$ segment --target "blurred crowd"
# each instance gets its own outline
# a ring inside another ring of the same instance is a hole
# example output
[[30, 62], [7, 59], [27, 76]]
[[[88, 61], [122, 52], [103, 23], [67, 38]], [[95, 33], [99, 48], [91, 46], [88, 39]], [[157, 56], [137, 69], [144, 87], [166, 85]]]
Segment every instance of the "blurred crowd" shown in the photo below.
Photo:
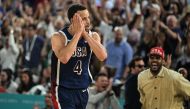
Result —
[[[120, 97], [120, 90], [132, 71], [134, 64], [130, 64], [133, 59], [137, 56], [142, 57], [144, 64], [137, 66], [139, 69], [148, 67], [148, 54], [151, 48], [157, 46], [163, 47], [165, 51], [165, 66], [181, 73], [190, 81], [190, 10], [188, 0], [0, 0], [0, 66], [1, 70], [0, 77], [0, 92], [42, 95], [46, 95], [50, 87], [51, 61], [51, 52], [52, 54], [50, 39], [52, 33], [61, 29], [69, 23], [67, 16], [67, 8], [74, 3], [82, 3], [89, 9], [92, 24], [91, 27], [93, 31], [97, 31], [100, 35], [102, 39], [102, 42], [106, 48], [109, 56], [105, 62], [98, 61], [94, 55], [92, 56], [90, 66], [91, 73], [94, 78], [100, 73], [107, 73], [108, 78], [113, 77], [113, 81], [112, 86], [117, 98]], [[111, 90], [109, 84], [107, 89]], [[106, 90], [106, 86], [103, 84], [104, 89]]]

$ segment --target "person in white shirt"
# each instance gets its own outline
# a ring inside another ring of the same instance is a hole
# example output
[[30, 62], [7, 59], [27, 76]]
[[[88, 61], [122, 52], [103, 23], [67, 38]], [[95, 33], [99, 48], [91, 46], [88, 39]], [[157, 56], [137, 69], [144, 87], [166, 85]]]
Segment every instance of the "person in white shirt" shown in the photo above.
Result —
[[6, 39], [6, 43], [4, 47], [0, 50], [0, 64], [2, 68], [2, 69], [6, 69], [8, 68], [12, 70], [14, 73], [15, 71], [15, 67], [17, 60], [17, 58], [19, 54], [19, 50], [18, 46], [15, 41], [13, 33], [14, 31], [15, 30], [11, 29], [9, 35], [5, 36], [7, 37]]
[[98, 73], [95, 79], [95, 81], [96, 81], [94, 86], [90, 87], [89, 90], [89, 99], [87, 104], [87, 108], [85, 109], [121, 109], [121, 107], [117, 98], [115, 95], [115, 94], [112, 90], [112, 79], [108, 79], [108, 76], [107, 75], [103, 73]]

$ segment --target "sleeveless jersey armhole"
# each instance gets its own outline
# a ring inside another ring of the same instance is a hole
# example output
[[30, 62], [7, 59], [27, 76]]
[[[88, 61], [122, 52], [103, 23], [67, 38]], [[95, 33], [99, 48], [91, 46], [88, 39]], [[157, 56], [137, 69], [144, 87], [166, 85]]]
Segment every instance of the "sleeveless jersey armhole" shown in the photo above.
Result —
[[60, 31], [57, 32], [62, 36], [64, 36], [65, 40], [65, 47], [67, 45], [68, 41], [68, 40], [65, 33], [64, 32], [60, 30]]

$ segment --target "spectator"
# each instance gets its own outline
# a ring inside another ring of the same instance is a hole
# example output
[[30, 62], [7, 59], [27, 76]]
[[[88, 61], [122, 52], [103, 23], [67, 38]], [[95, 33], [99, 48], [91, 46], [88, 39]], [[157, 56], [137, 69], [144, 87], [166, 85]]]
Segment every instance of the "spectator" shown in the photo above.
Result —
[[[185, 13], [184, 17], [182, 17], [182, 19], [180, 21], [180, 27], [183, 32], [186, 33], [188, 32], [190, 24], [190, 12], [186, 12], [188, 13]], [[185, 37], [186, 37], [186, 36], [185, 35]], [[183, 40], [184, 40], [184, 39], [183, 38]]]
[[95, 86], [89, 88], [89, 98], [87, 106], [87, 109], [110, 109], [108, 108], [113, 109], [120, 109], [120, 107], [119, 102], [114, 93], [112, 90], [112, 79], [109, 80], [107, 75], [103, 73], [99, 73], [96, 77], [95, 79], [96, 83], [95, 81]]
[[36, 34], [36, 25], [32, 24], [31, 23], [28, 27], [28, 36], [24, 36], [27, 38], [25, 38], [23, 46], [24, 50], [23, 59], [23, 65], [25, 68], [29, 68], [34, 74], [39, 75], [40, 75], [41, 56], [41, 52], [43, 47], [44, 41], [44, 39]]
[[[119, 27], [115, 27], [114, 31], [115, 35], [115, 39], [110, 41], [106, 46], [107, 51], [108, 55], [108, 57], [105, 63], [105, 68], [107, 69], [109, 77], [111, 74], [114, 78], [113, 83], [113, 89], [117, 97], [121, 96], [120, 95], [120, 90], [121, 86], [123, 83], [124, 74], [127, 74], [128, 70], [128, 65], [131, 60], [132, 60], [133, 54], [133, 50], [129, 43], [128, 43], [124, 40], [123, 39], [123, 28]], [[112, 71], [114, 72], [109, 72]]]
[[[178, 72], [183, 75], [184, 78], [188, 79], [189, 75], [189, 74], [186, 68], [181, 67], [181, 68], [178, 69]], [[185, 99], [184, 100], [184, 109], [189, 109], [190, 107], [190, 101], [187, 99], [189, 98]]]
[[188, 79], [188, 74], [189, 76], [187, 69], [182, 67], [178, 69], [178, 72], [184, 76], [184, 78]]
[[169, 13], [170, 14], [174, 15], [178, 18], [182, 17], [180, 16], [182, 12], [183, 11], [180, 3], [178, 2], [174, 2], [176, 1], [172, 2], [171, 1]]
[[0, 64], [2, 67], [2, 69], [8, 69], [8, 68], [12, 70], [13, 74], [15, 71], [15, 66], [16, 68], [15, 64], [16, 65], [17, 58], [19, 54], [19, 49], [17, 44], [16, 43], [15, 38], [13, 34], [14, 30], [12, 29], [8, 31], [11, 31], [9, 32], [8, 32], [7, 36], [5, 36], [6, 39], [4, 47], [0, 50]]
[[[175, 57], [177, 57], [179, 53], [178, 51], [180, 50], [177, 50], [181, 48], [178, 48], [178, 45], [181, 44], [182, 38], [183, 40], [184, 35], [181, 29], [182, 28], [179, 28], [177, 23], [178, 21], [178, 19], [173, 15], [169, 15], [167, 18], [166, 25], [162, 22], [160, 22], [160, 26], [162, 30], [163, 29], [166, 33], [166, 40], [164, 46], [165, 51], [166, 55], [169, 54], [173, 54], [173, 57]], [[173, 62], [175, 61], [174, 58], [173, 58]]]
[[108, 57], [105, 63], [106, 68], [115, 69], [116, 69], [116, 70], [115, 74], [114, 79], [118, 79], [118, 80], [122, 79], [124, 72], [127, 72], [128, 65], [129, 63], [132, 59], [133, 55], [133, 51], [131, 47], [127, 42], [123, 40], [123, 31], [124, 31], [123, 29], [119, 27], [115, 27], [114, 31], [115, 35], [115, 39], [109, 42], [106, 46], [107, 51], [108, 53]]
[[17, 83], [13, 81], [12, 76], [13, 78], [13, 73], [11, 69], [3, 69], [0, 74], [0, 79], [1, 83], [0, 83], [4, 89], [5, 89], [7, 93], [16, 93], [16, 89], [18, 88], [18, 84]]
[[[188, 79], [189, 74], [188, 73], [187, 69], [182, 67], [178, 69], [178, 72], [184, 76], [184, 78]], [[187, 96], [184, 100], [184, 109], [189, 109], [190, 107], [190, 101]]]
[[51, 98], [52, 96], [50, 91], [49, 90], [45, 96], [45, 108], [42, 109], [53, 109], [52, 101]]
[[43, 95], [47, 94], [48, 89], [50, 86], [50, 81], [51, 71], [50, 66], [47, 66], [47, 68], [44, 68], [43, 71], [41, 75], [41, 80], [40, 78], [39, 83], [32, 87], [28, 93], [28, 94], [39, 95]]
[[129, 75], [127, 80], [125, 84], [125, 107], [123, 108], [128, 109], [141, 109], [141, 105], [139, 99], [140, 101], [140, 95], [137, 89], [137, 82], [138, 74], [142, 71], [144, 70], [144, 65], [145, 67], [144, 63], [143, 58], [136, 56], [138, 57], [134, 57], [132, 61], [131, 61], [129, 65], [130, 69], [130, 75]]
[[[182, 67], [186, 68], [189, 73], [190, 71], [190, 66], [189, 68], [190, 64], [190, 34], [188, 31], [186, 38], [186, 44], [183, 46], [179, 48], [181, 48], [180, 51], [181, 49], [181, 54], [179, 58], [177, 60], [176, 65], [175, 69], [176, 67], [176, 70], [180, 68], [181, 67]], [[187, 78], [188, 78], [189, 81], [190, 79], [190, 75], [189, 74]]]
[[21, 72], [20, 79], [20, 83], [18, 87], [17, 92], [21, 94], [27, 94], [29, 91], [34, 85], [33, 79], [32, 76], [31, 71], [27, 69], [23, 69]]
[[138, 77], [138, 89], [140, 93], [140, 101], [142, 104], [142, 108], [140, 109], [151, 109], [155, 108], [160, 109], [179, 109], [183, 108], [183, 100], [186, 95], [189, 99], [190, 97], [190, 82], [186, 79], [180, 74], [163, 66], [164, 56], [164, 51], [162, 48], [158, 47], [155, 47], [150, 50], [149, 61], [150, 68], [140, 73]]
[[144, 31], [142, 35], [142, 38], [139, 45], [137, 49], [137, 52], [134, 54], [137, 55], [141, 56], [145, 59], [144, 60], [146, 66], [148, 62], [148, 56], [147, 58], [148, 53], [152, 47], [154, 47], [156, 44], [156, 39], [154, 35], [154, 32], [150, 30], [151, 31]]

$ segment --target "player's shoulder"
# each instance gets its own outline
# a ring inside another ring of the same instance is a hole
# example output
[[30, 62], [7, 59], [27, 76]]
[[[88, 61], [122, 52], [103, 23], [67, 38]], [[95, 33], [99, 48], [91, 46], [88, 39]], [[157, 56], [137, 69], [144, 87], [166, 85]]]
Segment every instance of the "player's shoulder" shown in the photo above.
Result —
[[59, 32], [54, 32], [53, 34], [52, 32], [51, 38], [53, 38], [61, 35], [60, 34]]
[[52, 33], [51, 37], [51, 41], [54, 41], [59, 40], [60, 35], [61, 36], [58, 32], [53, 32], [55, 33]]
[[[55, 32], [52, 34], [52, 36], [51, 36], [51, 43], [52, 43], [52, 45], [63, 44], [66, 43], [67, 39], [66, 36], [63, 35], [63, 34], [61, 34], [59, 32]], [[64, 37], [63, 36], [64, 36]]]
[[[51, 36], [51, 40], [56, 40], [57, 39], [64, 38], [65, 37], [65, 35], [61, 33], [58, 31], [59, 32], [54, 32]], [[64, 36], [64, 37], [63, 37], [63, 36]]]
[[52, 34], [51, 37], [52, 38], [63, 36], [65, 36], [65, 31], [64, 33], [65, 29], [67, 29], [65, 26], [64, 28], [57, 31]]

